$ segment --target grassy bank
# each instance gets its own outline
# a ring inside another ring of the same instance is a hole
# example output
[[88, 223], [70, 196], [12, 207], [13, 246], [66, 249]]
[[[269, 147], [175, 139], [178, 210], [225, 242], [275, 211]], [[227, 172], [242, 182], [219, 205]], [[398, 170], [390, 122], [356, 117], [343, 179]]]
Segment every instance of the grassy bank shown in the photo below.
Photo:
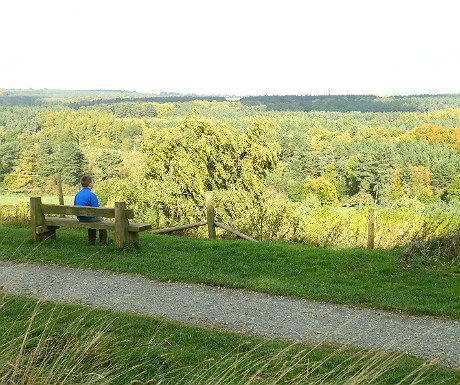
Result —
[[0, 380], [12, 384], [138, 384], [155, 383], [178, 384], [276, 384], [370, 384], [460, 384], [460, 371], [443, 368], [436, 365], [425, 365], [421, 360], [395, 355], [327, 347], [310, 347], [299, 344], [292, 345], [279, 341], [268, 341], [171, 323], [142, 316], [124, 314], [73, 305], [56, 305], [16, 296], [0, 295]]
[[95, 268], [138, 274], [154, 279], [201, 283], [236, 288], [241, 288], [281, 295], [395, 311], [401, 311], [416, 315], [429, 315], [460, 319], [460, 268], [447, 266], [434, 269], [427, 269], [417, 265], [407, 266], [400, 264], [398, 251], [371, 251], [359, 249], [336, 250], [315, 248], [302, 244], [275, 242], [254, 243], [243, 241], [210, 240], [140, 233], [140, 248], [129, 247], [124, 250], [115, 250], [113, 242], [107, 247], [91, 247], [86, 245], [86, 230], [58, 229], [57, 240], [49, 240], [42, 244], [32, 243], [29, 239], [29, 229], [2, 227], [0, 259], [48, 264], [52, 263], [76, 267]]

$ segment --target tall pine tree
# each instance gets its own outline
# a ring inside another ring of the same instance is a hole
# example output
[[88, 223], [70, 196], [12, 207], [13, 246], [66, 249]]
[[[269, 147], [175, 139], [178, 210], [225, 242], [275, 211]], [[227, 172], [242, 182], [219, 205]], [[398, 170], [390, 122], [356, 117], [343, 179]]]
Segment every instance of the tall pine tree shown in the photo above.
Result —
[[77, 185], [80, 178], [87, 168], [88, 163], [84, 155], [80, 149], [72, 142], [66, 142], [61, 145], [58, 153], [57, 154], [57, 162], [58, 164], [57, 171], [61, 173], [62, 182], [69, 185]]

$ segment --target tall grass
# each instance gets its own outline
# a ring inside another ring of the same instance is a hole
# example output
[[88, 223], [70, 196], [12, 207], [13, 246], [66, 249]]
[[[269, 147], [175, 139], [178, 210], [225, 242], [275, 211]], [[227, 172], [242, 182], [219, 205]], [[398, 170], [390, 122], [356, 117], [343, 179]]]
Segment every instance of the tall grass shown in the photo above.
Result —
[[[113, 340], [105, 338], [105, 330], [109, 325], [100, 325], [87, 327], [84, 323], [85, 317], [77, 317], [73, 322], [69, 323], [66, 330], [62, 332], [56, 331], [56, 319], [59, 315], [59, 311], [56, 307], [47, 318], [37, 321], [37, 315], [42, 311], [40, 302], [38, 301], [30, 317], [22, 327], [14, 323], [1, 334], [2, 342], [0, 349], [0, 382], [11, 384], [102, 384], [111, 383], [119, 377], [118, 367], [111, 365]], [[4, 297], [2, 307], [6, 305]]]
[[24, 227], [28, 225], [29, 221], [30, 214], [29, 207], [29, 202], [21, 202], [15, 205], [0, 205], [0, 220], [2, 223], [6, 223]]
[[295, 385], [306, 384], [319, 385], [338, 384], [357, 385], [372, 384], [460, 384], [460, 372], [441, 368], [433, 363], [424, 363], [420, 360], [402, 358], [400, 354], [351, 350], [346, 346], [331, 348], [265, 341], [172, 324], [162, 323], [166, 333], [158, 332], [158, 324], [145, 317], [115, 314], [107, 311], [93, 310], [77, 306], [58, 305], [3, 295], [0, 300], [0, 384], [25, 384], [177, 384], [181, 385], [260, 384], [268, 385], [281, 384]]
[[[279, 240], [300, 242], [319, 247], [365, 247], [367, 243], [367, 227], [369, 206], [343, 207], [322, 206], [319, 202], [305, 201], [301, 203], [291, 202], [282, 194], [267, 189], [264, 202], [258, 204], [248, 203], [247, 207], [234, 208], [232, 214], [216, 200], [216, 210], [217, 220], [260, 240], [272, 241]], [[376, 215], [375, 242], [376, 247], [388, 249], [407, 245], [423, 228], [425, 223], [436, 220], [439, 224], [432, 235], [439, 235], [444, 231], [458, 227], [460, 223], [460, 211], [458, 205], [441, 202], [425, 205], [408, 200], [407, 202], [399, 203], [391, 207], [375, 206]], [[29, 200], [14, 199], [10, 204], [3, 204], [0, 195], [0, 221], [26, 226], [29, 218]], [[164, 217], [152, 208], [147, 208], [139, 203], [133, 205], [139, 209], [135, 221], [152, 223], [154, 227], [165, 227], [173, 219]], [[206, 227], [188, 230], [186, 234], [201, 237], [207, 237]], [[235, 236], [218, 228], [218, 237], [232, 239]], [[179, 216], [173, 220], [173, 225], [188, 223], [187, 218]], [[57, 196], [42, 197], [45, 203], [57, 203]], [[133, 201], [127, 191], [119, 200]], [[67, 196], [64, 203], [71, 204], [73, 198]], [[204, 210], [201, 217], [195, 219], [206, 220], [206, 215]], [[198, 208], [194, 207], [194, 211], [199, 212]]]
[[413, 265], [417, 263], [426, 266], [438, 266], [441, 264], [447, 264], [452, 266], [456, 264], [460, 261], [460, 231], [457, 225], [448, 227], [442, 226], [442, 222], [438, 221], [431, 221], [424, 224], [422, 228], [418, 231], [401, 254], [401, 262], [405, 264], [409, 264]]

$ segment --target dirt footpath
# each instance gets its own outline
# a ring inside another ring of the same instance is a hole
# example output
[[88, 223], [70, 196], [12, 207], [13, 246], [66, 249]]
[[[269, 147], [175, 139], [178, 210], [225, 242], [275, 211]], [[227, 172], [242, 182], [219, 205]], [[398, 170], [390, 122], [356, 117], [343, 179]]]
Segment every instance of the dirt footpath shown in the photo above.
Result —
[[123, 312], [141, 314], [239, 333], [267, 337], [274, 337], [313, 344], [324, 342], [333, 342], [366, 348], [402, 352], [429, 360], [439, 359], [440, 363], [460, 369], [460, 321], [446, 321], [430, 317], [414, 317], [409, 315], [376, 310], [361, 309], [352, 307], [269, 295], [242, 290], [235, 290], [196, 284], [160, 282], [133, 275], [96, 270], [88, 270], [63, 267], [13, 263], [0, 261], [0, 283], [6, 293], [16, 294], [58, 302], [83, 304]]

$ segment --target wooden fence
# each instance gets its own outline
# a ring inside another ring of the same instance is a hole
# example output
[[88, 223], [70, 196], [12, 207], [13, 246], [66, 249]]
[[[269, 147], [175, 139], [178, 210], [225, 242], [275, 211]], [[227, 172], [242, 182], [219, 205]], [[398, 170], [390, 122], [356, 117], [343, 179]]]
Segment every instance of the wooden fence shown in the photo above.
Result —
[[218, 227], [223, 229], [236, 235], [241, 238], [254, 242], [257, 242], [257, 240], [230, 227], [222, 223], [215, 221], [215, 213], [213, 192], [209, 190], [206, 194], [205, 199], [207, 216], [207, 220], [198, 222], [171, 227], [159, 229], [152, 230], [151, 232], [158, 234], [163, 233], [167, 233], [175, 231], [182, 230], [190, 228], [198, 227], [207, 225], [208, 229], [208, 237], [212, 239], [216, 239], [216, 232], [215, 228]]
[[[215, 228], [218, 227], [236, 235], [241, 238], [254, 242], [257, 242], [257, 240], [230, 227], [222, 223], [215, 221], [215, 209], [213, 191], [207, 191], [205, 196], [206, 212], [207, 217], [206, 221], [202, 221], [193, 223], [158, 229], [150, 231], [157, 234], [173, 232], [207, 225], [208, 231], [208, 237], [211, 239], [216, 239], [216, 232]], [[371, 207], [369, 210], [368, 222], [367, 245], [367, 249], [372, 249], [376, 246], [374, 245], [375, 237], [375, 210]], [[64, 203], [61, 178], [61, 174], [57, 174], [56, 179], [58, 187], [59, 200], [59, 204], [63, 205]]]

